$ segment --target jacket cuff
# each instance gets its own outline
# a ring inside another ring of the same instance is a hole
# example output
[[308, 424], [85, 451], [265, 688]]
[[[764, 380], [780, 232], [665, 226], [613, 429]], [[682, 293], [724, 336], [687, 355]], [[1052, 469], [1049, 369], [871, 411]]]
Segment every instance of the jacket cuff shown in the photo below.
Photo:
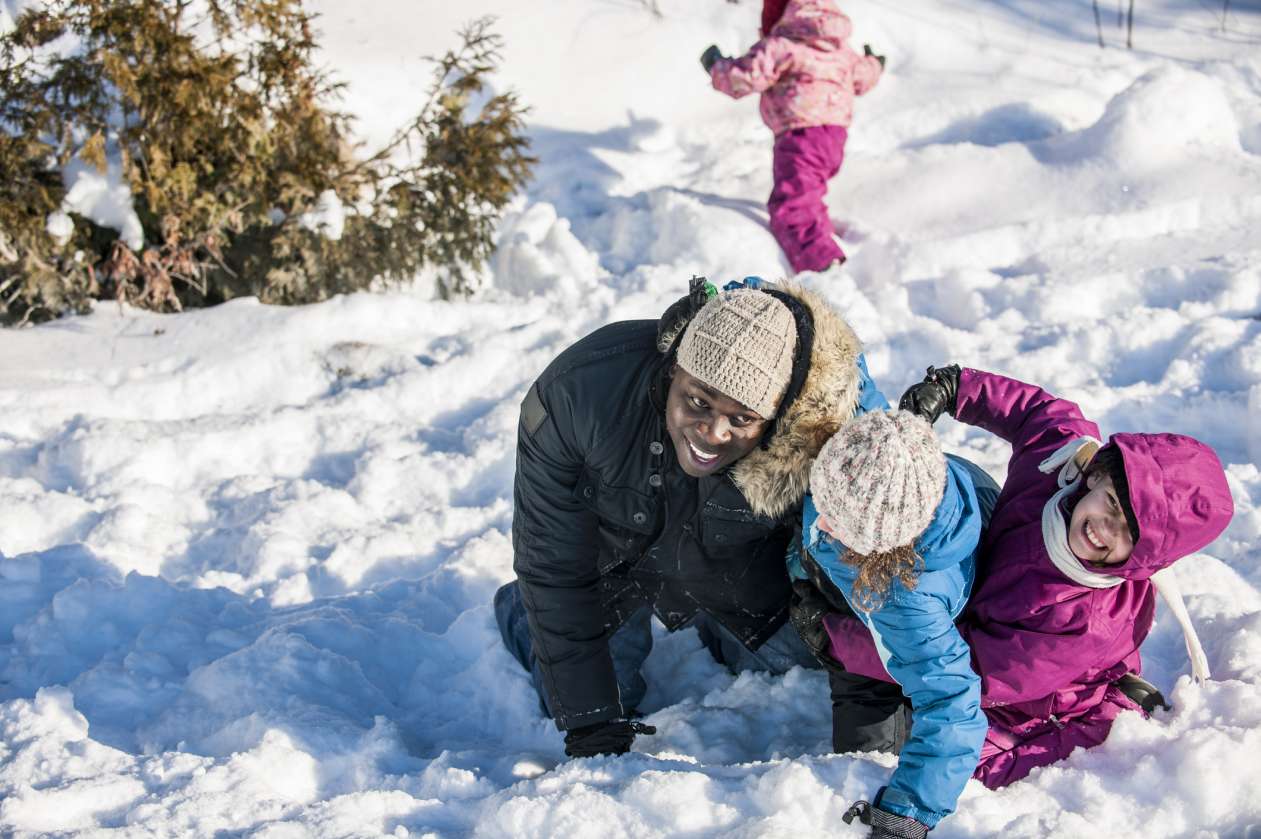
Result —
[[931, 830], [947, 814], [926, 809], [908, 793], [889, 787], [883, 787], [873, 803], [874, 806], [894, 814], [911, 818], [923, 824]]
[[625, 716], [619, 703], [594, 709], [572, 713], [555, 715], [554, 721], [558, 730], [564, 731], [605, 722]]

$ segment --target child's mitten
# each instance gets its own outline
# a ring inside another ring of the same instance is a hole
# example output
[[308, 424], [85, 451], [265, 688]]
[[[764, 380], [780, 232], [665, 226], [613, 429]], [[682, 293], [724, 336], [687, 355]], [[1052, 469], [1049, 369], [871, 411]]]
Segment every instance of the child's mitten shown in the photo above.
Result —
[[823, 623], [823, 617], [830, 609], [830, 605], [824, 596], [810, 583], [804, 580], [793, 580], [790, 599], [789, 620], [803, 641], [819, 661], [827, 666], [839, 667], [830, 654], [830, 641]]
[[876, 796], [876, 805], [863, 800], [854, 803], [842, 817], [847, 825], [856, 817], [864, 824], [871, 826], [870, 839], [925, 839], [929, 831], [927, 826], [911, 817], [898, 815], [879, 808], [880, 794]]
[[701, 54], [700, 61], [706, 73], [709, 73], [714, 63], [720, 58], [725, 57], [717, 46], [712, 44]]

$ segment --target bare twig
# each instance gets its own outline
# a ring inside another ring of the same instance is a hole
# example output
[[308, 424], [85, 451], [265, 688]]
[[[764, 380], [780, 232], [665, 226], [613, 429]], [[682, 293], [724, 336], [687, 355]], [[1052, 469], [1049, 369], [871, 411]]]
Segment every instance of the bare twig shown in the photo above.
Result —
[[1093, 13], [1096, 26], [1098, 42], [1100, 48], [1104, 48], [1105, 45], [1102, 33], [1101, 20], [1098, 0], [1092, 0]]
[[1129, 4], [1127, 22], [1127, 30], [1126, 45], [1128, 49], [1132, 49], [1132, 39], [1134, 12], [1134, 0], [1130, 0]]

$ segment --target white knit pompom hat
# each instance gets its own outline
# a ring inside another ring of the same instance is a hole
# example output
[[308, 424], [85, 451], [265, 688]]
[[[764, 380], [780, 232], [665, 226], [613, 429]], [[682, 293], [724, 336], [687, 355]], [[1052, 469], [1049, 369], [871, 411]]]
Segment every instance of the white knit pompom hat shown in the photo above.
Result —
[[868, 412], [844, 424], [823, 446], [810, 471], [810, 487], [816, 509], [827, 518], [836, 537], [849, 549], [864, 556], [911, 544], [928, 527], [943, 496], [946, 477], [946, 458], [929, 422], [905, 410]]
[[774, 296], [752, 289], [738, 289], [717, 294], [694, 317], [685, 330], [677, 352], [677, 362], [682, 369], [716, 390], [768, 419], [773, 418], [790, 381], [797, 338], [795, 321], [787, 306]]

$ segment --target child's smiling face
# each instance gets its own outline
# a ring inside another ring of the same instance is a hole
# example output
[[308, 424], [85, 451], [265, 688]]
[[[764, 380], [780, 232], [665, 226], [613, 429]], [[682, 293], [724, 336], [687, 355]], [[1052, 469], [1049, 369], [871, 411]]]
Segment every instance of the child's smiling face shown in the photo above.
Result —
[[1068, 529], [1068, 544], [1075, 556], [1084, 562], [1107, 565], [1117, 565], [1126, 561], [1133, 551], [1134, 542], [1116, 490], [1110, 477], [1102, 473], [1094, 473], [1086, 478], [1088, 491], [1079, 501], [1072, 512]]

